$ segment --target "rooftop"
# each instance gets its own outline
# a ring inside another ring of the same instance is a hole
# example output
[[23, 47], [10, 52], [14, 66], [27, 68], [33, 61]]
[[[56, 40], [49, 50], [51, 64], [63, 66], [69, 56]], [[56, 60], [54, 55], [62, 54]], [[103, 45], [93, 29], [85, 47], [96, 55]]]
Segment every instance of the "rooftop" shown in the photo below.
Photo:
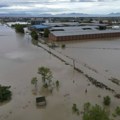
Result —
[[59, 26], [63, 27], [61, 26], [76, 26], [81, 24], [77, 22], [55, 22], [53, 23], [43, 23], [43, 25], [46, 25], [52, 27]]
[[48, 27], [50, 26], [39, 24], [41, 25], [32, 25], [31, 28], [40, 29], [50, 28]]
[[46, 100], [44, 96], [40, 97], [37, 97], [36, 99], [36, 103], [45, 102], [46, 102]]
[[51, 33], [55, 35], [56, 36], [65, 36], [80, 35], [95, 34], [107, 33], [111, 33], [120, 32], [120, 29], [116, 29], [115, 31], [115, 29], [111, 29], [101, 30], [97, 29], [98, 26], [80, 26], [76, 27], [54, 27], [51, 29]]

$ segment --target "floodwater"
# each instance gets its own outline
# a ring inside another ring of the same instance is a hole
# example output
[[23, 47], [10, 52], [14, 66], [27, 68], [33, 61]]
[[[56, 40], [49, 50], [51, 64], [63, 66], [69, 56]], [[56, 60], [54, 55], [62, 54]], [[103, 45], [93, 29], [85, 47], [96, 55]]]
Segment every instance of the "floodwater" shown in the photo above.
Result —
[[64, 50], [63, 51], [64, 54], [70, 56], [75, 59], [79, 62], [88, 64], [89, 65], [93, 68], [94, 68], [99, 71], [101, 70], [102, 71], [108, 70], [110, 74], [117, 77], [118, 78], [120, 78], [120, 73], [119, 75], [120, 67], [120, 38], [109, 38], [107, 39], [103, 39], [89, 40], [78, 42], [72, 42], [66, 43], [66, 49]]
[[[78, 115], [72, 113], [72, 107], [73, 103], [76, 103], [80, 112], [83, 110], [83, 105], [86, 101], [95, 104], [103, 105], [103, 96], [109, 95], [112, 99], [111, 105], [110, 109], [113, 111], [116, 106], [119, 105], [119, 100], [116, 98], [114, 98], [112, 93], [103, 89], [97, 88], [91, 84], [85, 76], [75, 71], [71, 66], [67, 65], [56, 58], [49, 54], [41, 48], [33, 45], [31, 42], [30, 36], [26, 34], [25, 35], [16, 33], [13, 29], [4, 25], [0, 25], [0, 84], [5, 85], [11, 85], [11, 90], [13, 94], [12, 96], [12, 100], [6, 103], [0, 105], [0, 120], [62, 120], [79, 120], [82, 118], [82, 114]], [[116, 73], [114, 70], [120, 70], [119, 63], [119, 50], [115, 50], [109, 49], [110, 50], [96, 49], [88, 49], [88, 47], [95, 47], [102, 48], [106, 47], [108, 48], [113, 47], [111, 48], [119, 47], [119, 39], [109, 41], [96, 41], [88, 42], [68, 43], [67, 48], [63, 50], [59, 48], [59, 51], [63, 52], [68, 55], [77, 59], [84, 63], [88, 64], [91, 67], [101, 72], [104, 67], [104, 70], [108, 70], [109, 74], [117, 76], [114, 77], [119, 77], [119, 72]], [[48, 92], [41, 89], [42, 85], [41, 81], [41, 77], [37, 73], [37, 69], [42, 66], [45, 66], [51, 69], [54, 77], [54, 81], [59, 80], [60, 84], [59, 89], [54, 88], [52, 94]], [[42, 108], [37, 108], [35, 101], [36, 95], [33, 94], [34, 87], [31, 83], [31, 78], [37, 76], [39, 80], [38, 83], [38, 89], [37, 96], [45, 95], [46, 97], [47, 103], [46, 107]], [[81, 48], [71, 48], [77, 46]], [[89, 91], [85, 94], [86, 89]]]
[[[65, 42], [64, 44], [66, 44], [66, 48], [64, 49], [58, 49], [56, 50], [67, 56], [75, 60], [76, 62], [76, 66], [80, 68], [82, 66], [90, 71], [87, 72], [94, 72], [90, 75], [93, 75], [93, 77], [97, 76], [96, 79], [101, 82], [105, 83], [106, 85], [110, 86], [116, 90], [118, 92], [120, 91], [120, 87], [115, 85], [110, 81], [108, 81], [108, 79], [113, 78], [117, 79], [120, 83], [120, 38], [109, 38], [105, 39], [100, 39], [81, 41], [69, 42]], [[59, 43], [59, 44], [63, 44], [63, 43]]]

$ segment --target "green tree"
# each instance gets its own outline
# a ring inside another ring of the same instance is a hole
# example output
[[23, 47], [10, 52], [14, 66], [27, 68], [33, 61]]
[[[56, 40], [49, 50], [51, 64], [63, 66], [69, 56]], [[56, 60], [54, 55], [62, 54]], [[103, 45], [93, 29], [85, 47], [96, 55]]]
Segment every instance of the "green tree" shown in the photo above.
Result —
[[109, 96], [105, 96], [107, 97], [104, 97], [103, 103], [105, 103], [103, 104], [109, 106], [111, 102], [111, 100]]
[[24, 28], [25, 26], [24, 25], [16, 24], [15, 27], [16, 32], [23, 33], [24, 33]]
[[52, 73], [50, 69], [46, 67], [42, 67], [38, 68], [38, 74], [41, 74], [44, 87], [46, 87], [50, 86], [50, 85], [52, 81], [52, 77], [53, 79]]
[[48, 37], [50, 32], [49, 29], [45, 29], [44, 32], [44, 37]]
[[109, 116], [105, 110], [98, 105], [94, 105], [96, 106], [89, 106], [87, 110], [85, 112], [84, 110], [83, 116], [83, 120], [110, 120], [109, 117]]
[[38, 83], [37, 77], [33, 77], [31, 81], [31, 84], [35, 85], [35, 88], [37, 92], [37, 81]]
[[31, 34], [32, 39], [38, 40], [38, 35], [36, 31], [32, 31]]
[[12, 94], [10, 90], [9, 91], [10, 87], [11, 86], [1, 86], [0, 84], [0, 102], [3, 102], [11, 99]]

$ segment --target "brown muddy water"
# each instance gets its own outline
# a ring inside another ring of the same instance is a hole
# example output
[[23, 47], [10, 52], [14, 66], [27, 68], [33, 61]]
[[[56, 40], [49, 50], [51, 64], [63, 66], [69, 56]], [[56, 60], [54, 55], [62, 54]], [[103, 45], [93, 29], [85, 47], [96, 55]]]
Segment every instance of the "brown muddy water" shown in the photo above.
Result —
[[[82, 119], [82, 115], [77, 116], [77, 115], [72, 113], [72, 106], [75, 102], [81, 112], [83, 109], [82, 105], [86, 102], [91, 102], [92, 104], [96, 104], [103, 105], [103, 97], [107, 95], [111, 97], [112, 101], [110, 106], [110, 110], [113, 111], [116, 106], [119, 105], [120, 101], [114, 97], [113, 93], [96, 87], [91, 84], [85, 76], [75, 71], [71, 66], [67, 65], [56, 58], [49, 54], [41, 48], [33, 45], [30, 38], [27, 34], [24, 35], [15, 33], [14, 29], [9, 28], [5, 25], [0, 25], [0, 84], [5, 85], [11, 85], [11, 90], [13, 94], [12, 96], [12, 100], [7, 103], [0, 105], [0, 120], [78, 120]], [[84, 42], [67, 43], [67, 48], [63, 50], [58, 48], [58, 50], [69, 56], [81, 61], [81, 63], [86, 63], [90, 67], [96, 69], [101, 76], [111, 76], [119, 78], [119, 74], [120, 68], [119, 60], [120, 50], [113, 50], [113, 48], [119, 48], [120, 43], [118, 38], [114, 40], [113, 40]], [[50, 68], [53, 72], [54, 80], [60, 80], [60, 87], [58, 91], [55, 87], [52, 94], [41, 90], [42, 83], [41, 82], [41, 77], [37, 73], [37, 69], [41, 66], [46, 66]], [[38, 91], [37, 96], [46, 95], [47, 104], [45, 108], [37, 108], [35, 102], [36, 95], [33, 94], [34, 87], [31, 83], [31, 78], [36, 76], [39, 78], [38, 87]], [[110, 84], [111, 87], [118, 88], [115, 90], [120, 90], [118, 86]], [[109, 85], [110, 82], [100, 80], [104, 82]], [[100, 49], [106, 47], [111, 49]], [[85, 94], [86, 89], [89, 91]], [[106, 70], [108, 72], [101, 72]], [[94, 47], [96, 49], [90, 49]]]

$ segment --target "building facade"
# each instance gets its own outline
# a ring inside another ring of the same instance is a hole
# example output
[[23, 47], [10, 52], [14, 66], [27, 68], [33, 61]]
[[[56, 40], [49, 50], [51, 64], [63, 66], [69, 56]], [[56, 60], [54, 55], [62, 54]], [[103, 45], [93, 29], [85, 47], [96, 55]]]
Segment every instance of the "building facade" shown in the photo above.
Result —
[[106, 38], [116, 37], [120, 37], [120, 29], [118, 30], [111, 30], [113, 29], [107, 30], [99, 30], [95, 28], [97, 27], [89, 27], [91, 26], [87, 27], [86, 26], [84, 27], [73, 27], [75, 28], [69, 27], [65, 28], [61, 27], [63, 28], [59, 28], [57, 29], [62, 29], [62, 31], [56, 31], [58, 30], [54, 31], [51, 31], [50, 35], [49, 33], [49, 40], [54, 41], [67, 41], [80, 40], [91, 39]]

